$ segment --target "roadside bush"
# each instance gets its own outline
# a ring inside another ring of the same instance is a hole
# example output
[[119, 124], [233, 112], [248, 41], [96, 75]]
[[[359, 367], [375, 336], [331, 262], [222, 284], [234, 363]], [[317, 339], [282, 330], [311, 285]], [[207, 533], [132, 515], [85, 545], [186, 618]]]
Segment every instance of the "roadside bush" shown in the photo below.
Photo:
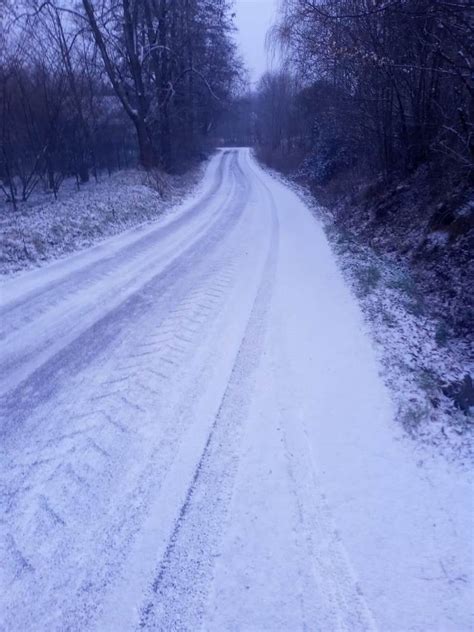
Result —
[[379, 269], [373, 265], [364, 267], [360, 267], [355, 270], [355, 274], [357, 279], [360, 292], [364, 295], [368, 294], [376, 288], [379, 283], [381, 277], [381, 273]]

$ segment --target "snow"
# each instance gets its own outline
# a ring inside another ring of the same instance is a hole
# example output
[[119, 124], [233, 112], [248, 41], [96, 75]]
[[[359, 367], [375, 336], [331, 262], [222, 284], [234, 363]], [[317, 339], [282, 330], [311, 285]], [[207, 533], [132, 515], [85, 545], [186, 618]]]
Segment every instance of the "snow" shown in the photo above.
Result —
[[[442, 390], [448, 385], [463, 382], [465, 374], [474, 374], [474, 357], [470, 337], [453, 336], [450, 328], [425, 306], [425, 288], [416, 283], [408, 265], [376, 252], [372, 245], [363, 242], [338, 225], [331, 211], [318, 205], [309, 191], [272, 171], [275, 178], [289, 186], [308, 207], [322, 225], [345, 280], [361, 308], [368, 331], [373, 341], [378, 360], [380, 373], [389, 389], [397, 420], [417, 443], [433, 446], [448, 459], [467, 465], [472, 462], [472, 415], [460, 410]], [[432, 232], [430, 237], [434, 242], [438, 233]]]
[[472, 626], [472, 479], [467, 467], [408, 437], [400, 424], [360, 307], [344, 278], [320, 224], [296, 194], [259, 167], [246, 149], [223, 151], [209, 162], [200, 190], [182, 206], [154, 224], [116, 236], [91, 249], [5, 282], [2, 321], [7, 352], [1, 363], [10, 367], [4, 380], [1, 468], [2, 478], [0, 541], [4, 563], [0, 580], [0, 628], [11, 630], [129, 630], [141, 628], [167, 630], [355, 630], [467, 632]]
[[[340, 239], [334, 246], [346, 277], [354, 288], [365, 314], [366, 320], [376, 345], [384, 378], [390, 388], [397, 409], [396, 416], [405, 429], [419, 441], [435, 445], [447, 458], [469, 463], [472, 458], [472, 417], [456, 408], [452, 400], [444, 395], [442, 389], [444, 385], [462, 380], [466, 374], [474, 373], [474, 360], [468, 339], [450, 337], [443, 328], [443, 324], [424, 309], [422, 293], [412, 281], [408, 269], [394, 265], [353, 242]], [[377, 271], [378, 279], [372, 288], [361, 287], [360, 272], [363, 268]], [[331, 235], [334, 241], [338, 240], [335, 230]]]
[[177, 204], [179, 199], [195, 187], [202, 173], [202, 167], [182, 176], [161, 174], [157, 171], [150, 173], [132, 169], [119, 171], [81, 185], [79, 191], [72, 177], [63, 182], [56, 202], [50, 192], [37, 189], [26, 203], [20, 201], [16, 213], [10, 205], [0, 200], [0, 274], [11, 274], [27, 268], [31, 268], [81, 249], [86, 248], [108, 237], [140, 224], [154, 220]]
[[[402, 436], [394, 422], [391, 402], [378, 376], [378, 368], [359, 313], [340, 276], [321, 230], [294, 195], [268, 181], [280, 212], [280, 292], [274, 296], [274, 332], [267, 344], [270, 354], [276, 356], [259, 383], [258, 391], [269, 390], [269, 375], [278, 381], [265, 400], [278, 402], [279, 416], [291, 421], [291, 429], [300, 425], [300, 447], [309, 444], [312, 472], [320, 489], [313, 501], [322, 513], [327, 500], [332, 510], [332, 517], [349, 558], [358, 575], [361, 589], [381, 630], [469, 630], [470, 621], [467, 615], [470, 591], [467, 577], [472, 569], [472, 541], [470, 527], [472, 499], [468, 477], [436, 456], [417, 452]], [[241, 602], [235, 586], [228, 592], [228, 600], [240, 612]], [[268, 523], [264, 546], [268, 549], [274, 531]], [[320, 629], [336, 629], [332, 619], [320, 624]], [[280, 548], [277, 544], [271, 555], [262, 555], [273, 564], [274, 556]], [[266, 413], [274, 422], [277, 412], [267, 407]], [[343, 629], [359, 629], [349, 619]], [[233, 570], [233, 565], [224, 559], [221, 566]], [[242, 512], [248, 513], [247, 501], [244, 497]], [[269, 574], [263, 573], [262, 581], [267, 583]], [[253, 608], [259, 608], [259, 593]], [[258, 520], [258, 503], [253, 517]], [[323, 584], [327, 569], [321, 572]], [[224, 625], [219, 629], [233, 629]]]

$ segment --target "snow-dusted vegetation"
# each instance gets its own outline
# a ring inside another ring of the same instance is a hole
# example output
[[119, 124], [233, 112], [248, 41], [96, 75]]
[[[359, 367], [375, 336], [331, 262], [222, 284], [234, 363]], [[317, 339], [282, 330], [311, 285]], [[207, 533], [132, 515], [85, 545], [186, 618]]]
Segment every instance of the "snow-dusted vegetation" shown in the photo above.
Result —
[[98, 182], [92, 180], [81, 185], [78, 191], [74, 180], [64, 182], [55, 200], [49, 191], [41, 192], [39, 187], [26, 203], [20, 204], [16, 212], [12, 212], [8, 204], [0, 205], [0, 273], [4, 274], [39, 265], [47, 261], [92, 245], [107, 237], [144, 222], [155, 220], [194, 188], [202, 172], [202, 167], [196, 167], [182, 175], [172, 175], [157, 171], [147, 172], [135, 169], [116, 171], [111, 176], [103, 175]]

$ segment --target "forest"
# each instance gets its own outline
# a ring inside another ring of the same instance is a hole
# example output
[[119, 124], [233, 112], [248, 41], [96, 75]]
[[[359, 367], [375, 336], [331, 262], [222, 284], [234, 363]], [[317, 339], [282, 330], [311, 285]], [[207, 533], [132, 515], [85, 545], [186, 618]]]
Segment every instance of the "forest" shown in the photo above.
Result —
[[344, 169], [355, 168], [385, 175], [408, 174], [427, 161], [460, 177], [472, 175], [474, 146], [472, 113], [473, 99], [472, 67], [473, 41], [472, 7], [469, 2], [448, 2], [440, 0], [393, 0], [382, 2], [367, 0], [283, 0], [277, 22], [269, 35], [270, 43], [282, 49], [289, 69], [264, 76], [260, 82], [257, 99], [260, 116], [257, 140], [269, 162], [286, 166], [304, 161], [309, 176], [315, 184], [325, 184]]
[[73, 176], [82, 184], [102, 170], [114, 170], [139, 164], [146, 169], [157, 168], [168, 171], [184, 170], [208, 152], [211, 146], [209, 138], [217, 117], [231, 98], [241, 77], [241, 69], [233, 34], [230, 0], [125, 0], [118, 2], [107, 0], [84, 0], [80, 2], [58, 2], [35, 0], [2, 0], [0, 31], [0, 185], [6, 198], [15, 206], [18, 200], [26, 201], [41, 181], [56, 196], [64, 177]]
[[68, 173], [85, 182], [97, 169], [114, 169], [139, 163], [146, 168], [182, 169], [219, 141], [256, 145], [264, 162], [284, 170], [299, 168], [313, 185], [324, 185], [350, 170], [354, 178], [363, 174], [408, 175], [425, 162], [455, 180], [472, 178], [474, 145], [472, 64], [474, 39], [471, 7], [468, 0], [283, 0], [267, 42], [284, 59], [280, 69], [263, 75], [254, 90], [248, 86], [235, 43], [231, 0], [144, 0], [61, 2], [34, 0], [3, 0], [0, 28], [0, 176], [4, 193], [13, 202], [26, 198], [43, 177], [54, 194]]

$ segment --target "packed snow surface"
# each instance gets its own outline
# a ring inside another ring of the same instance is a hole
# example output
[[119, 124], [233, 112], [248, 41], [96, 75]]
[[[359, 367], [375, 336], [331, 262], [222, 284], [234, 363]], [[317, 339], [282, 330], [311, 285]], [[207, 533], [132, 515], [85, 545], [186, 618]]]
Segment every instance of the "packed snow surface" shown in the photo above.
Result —
[[472, 487], [469, 473], [407, 440], [398, 424], [357, 304], [342, 277], [319, 224], [294, 192], [260, 169], [246, 149], [222, 150], [210, 162], [198, 194], [158, 222], [137, 228], [70, 257], [2, 283], [1, 421], [0, 630], [251, 630], [256, 631], [347, 630], [468, 632], [472, 625]]

